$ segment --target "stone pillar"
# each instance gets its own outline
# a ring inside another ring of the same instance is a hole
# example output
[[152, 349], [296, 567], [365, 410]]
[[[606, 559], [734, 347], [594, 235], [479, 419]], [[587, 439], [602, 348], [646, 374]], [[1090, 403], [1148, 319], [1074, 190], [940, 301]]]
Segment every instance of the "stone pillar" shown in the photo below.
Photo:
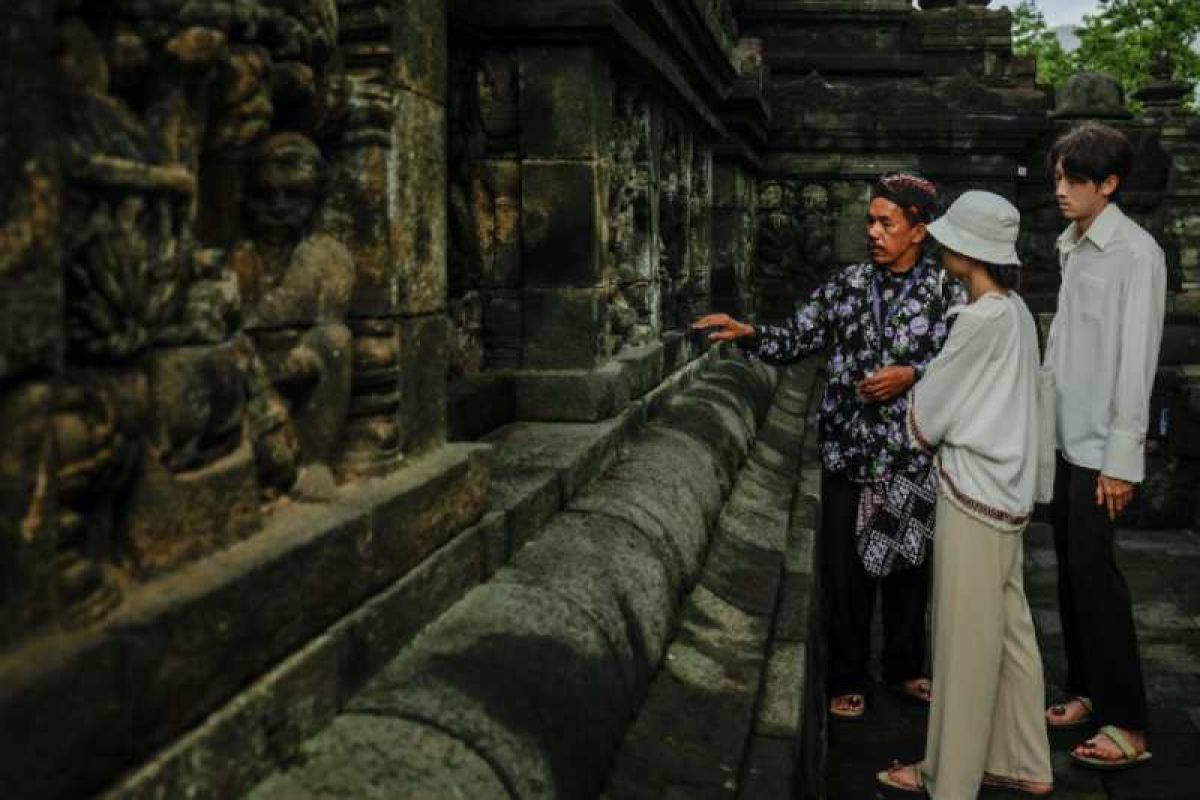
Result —
[[446, 436], [446, 365], [449, 328], [446, 312], [447, 275], [446, 262], [447, 220], [446, 74], [446, 4], [444, 0], [392, 0], [391, 7], [397, 57], [392, 71], [396, 85], [397, 115], [394, 127], [392, 171], [395, 194], [389, 194], [391, 238], [401, 285], [399, 306], [401, 379], [400, 427], [401, 445], [407, 457], [440, 447]]
[[529, 46], [520, 48], [520, 82], [521, 144], [524, 157], [522, 180], [523, 349], [522, 366], [527, 369], [592, 369], [607, 361], [607, 323], [609, 264], [605, 218], [608, 201], [604, 147], [611, 124], [612, 90], [609, 63], [600, 50], [590, 46]]
[[755, 226], [756, 181], [739, 162], [716, 160], [713, 169], [713, 265], [711, 279], [713, 308], [744, 319], [754, 312], [750, 282], [755, 253]]
[[350, 321], [354, 336], [354, 389], [340, 469], [345, 474], [378, 474], [392, 469], [399, 460], [435, 448], [445, 440], [446, 279], [445, 40], [445, 4], [439, 0], [412, 2], [341, 0], [340, 36], [350, 92], [350, 116], [337, 165], [340, 193], [330, 202], [333, 225], [354, 255], [358, 270]]

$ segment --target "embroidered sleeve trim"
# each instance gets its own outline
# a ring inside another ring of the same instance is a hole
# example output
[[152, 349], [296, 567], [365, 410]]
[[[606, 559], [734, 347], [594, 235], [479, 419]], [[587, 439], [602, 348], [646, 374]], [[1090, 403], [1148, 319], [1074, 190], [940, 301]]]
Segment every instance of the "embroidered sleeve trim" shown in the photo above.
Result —
[[1016, 515], [990, 505], [971, 497], [960, 490], [945, 470], [939, 459], [937, 465], [939, 477], [950, 491], [955, 501], [968, 511], [1004, 524], [1016, 527], [1025, 525], [1031, 518], [1033, 514]]
[[911, 439], [924, 451], [928, 453], [935, 453], [935, 445], [928, 441], [921, 429], [917, 421], [915, 413], [915, 397], [911, 397], [908, 404], [908, 409], [906, 417], [908, 427]]

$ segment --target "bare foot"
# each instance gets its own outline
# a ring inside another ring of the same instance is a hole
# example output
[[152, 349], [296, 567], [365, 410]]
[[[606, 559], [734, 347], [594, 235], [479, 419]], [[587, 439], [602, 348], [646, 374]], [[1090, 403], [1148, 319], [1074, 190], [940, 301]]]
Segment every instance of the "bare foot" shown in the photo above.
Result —
[[925, 794], [923, 779], [917, 764], [904, 764], [898, 761], [894, 761], [887, 769], [876, 774], [876, 780], [882, 785], [891, 789], [918, 794]]
[[1047, 710], [1045, 715], [1047, 722], [1051, 727], [1062, 728], [1076, 727], [1089, 721], [1091, 717], [1091, 702], [1085, 698], [1076, 697], [1063, 704], [1052, 705]]
[[865, 697], [860, 693], [849, 693], [836, 696], [830, 701], [830, 712], [833, 716], [844, 719], [853, 719], [861, 717], [865, 712]]
[[925, 703], [930, 703], [932, 694], [932, 685], [930, 679], [924, 677], [920, 677], [904, 681], [896, 687], [901, 693], [915, 700]]
[[[1116, 762], [1123, 761], [1129, 758], [1115, 741], [1106, 733], [1102, 731], [1073, 748], [1073, 754], [1080, 757], [1096, 759], [1108, 762]], [[1136, 732], [1118, 728], [1136, 755], [1143, 753], [1147, 750], [1147, 740], [1144, 732]]]

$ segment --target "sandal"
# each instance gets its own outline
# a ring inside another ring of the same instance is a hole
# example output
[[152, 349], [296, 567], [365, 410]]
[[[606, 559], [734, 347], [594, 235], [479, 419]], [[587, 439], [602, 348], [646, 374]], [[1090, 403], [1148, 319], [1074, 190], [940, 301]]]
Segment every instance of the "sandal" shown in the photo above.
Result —
[[[893, 791], [928, 796], [923, 784], [923, 779], [917, 764], [905, 764], [899, 761], [893, 761], [888, 768], [877, 773], [875, 777], [877, 782], [886, 789]], [[915, 782], [902, 781], [896, 778], [908, 770], [910, 776]]]
[[[1152, 758], [1152, 754], [1147, 750], [1138, 751], [1133, 745], [1122, 730], [1112, 725], [1103, 725], [1096, 735], [1072, 749], [1069, 755], [1079, 765], [1087, 768], [1105, 771], [1113, 771], [1126, 769], [1146, 763]], [[1080, 755], [1077, 751], [1084, 746], [1096, 749], [1099, 735], [1108, 738], [1121, 751], [1121, 758], [1115, 759]]]
[[923, 677], [888, 685], [892, 692], [905, 699], [924, 705], [930, 705], [932, 694], [932, 684], [929, 678]]
[[1042, 784], [1031, 781], [1007, 777], [985, 772], [982, 781], [982, 787], [1007, 790], [1036, 797], [1044, 797], [1054, 793], [1054, 788], [1052, 784]]
[[[833, 697], [830, 702], [829, 713], [835, 718], [843, 720], [859, 720], [865, 715], [865, 696], [861, 693], [847, 693]], [[846, 706], [839, 708], [839, 704]]]
[[[1052, 705], [1047, 709], [1046, 716], [1048, 727], [1058, 730], [1066, 730], [1079, 728], [1091, 724], [1093, 717], [1093, 703], [1088, 697], [1078, 696], [1070, 699], [1064, 703]], [[1060, 722], [1053, 721], [1057, 717], [1065, 717], [1068, 711], [1068, 706], [1073, 702], [1078, 702], [1085, 710], [1083, 714], [1072, 720]]]

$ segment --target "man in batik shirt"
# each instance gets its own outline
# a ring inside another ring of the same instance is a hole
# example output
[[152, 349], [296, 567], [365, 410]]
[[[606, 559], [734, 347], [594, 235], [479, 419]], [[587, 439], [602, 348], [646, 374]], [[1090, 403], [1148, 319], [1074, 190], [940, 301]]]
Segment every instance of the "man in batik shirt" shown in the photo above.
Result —
[[[929, 457], [909, 447], [905, 433], [906, 393], [940, 349], [948, 334], [946, 311], [962, 300], [960, 287], [949, 284], [940, 264], [924, 253], [926, 225], [938, 214], [938, 199], [935, 185], [919, 176], [898, 174], [883, 176], [873, 187], [867, 222], [869, 260], [841, 270], [813, 292], [781, 326], [751, 326], [719, 313], [700, 318], [694, 328], [718, 328], [709, 339], [736, 342], [743, 349], [770, 363], [787, 364], [828, 347], [828, 381], [818, 414], [819, 447], [823, 464], [821, 565], [829, 654], [828, 685], [831, 715], [842, 718], [858, 718], [865, 712], [869, 677], [870, 626], [877, 584], [883, 592], [884, 645], [883, 681], [907, 695], [927, 703], [930, 684], [924, 670], [926, 646], [925, 616], [929, 579], [924, 553], [927, 535], [931, 534], [935, 488]], [[891, 519], [891, 533], [877, 537], [878, 520]]]

